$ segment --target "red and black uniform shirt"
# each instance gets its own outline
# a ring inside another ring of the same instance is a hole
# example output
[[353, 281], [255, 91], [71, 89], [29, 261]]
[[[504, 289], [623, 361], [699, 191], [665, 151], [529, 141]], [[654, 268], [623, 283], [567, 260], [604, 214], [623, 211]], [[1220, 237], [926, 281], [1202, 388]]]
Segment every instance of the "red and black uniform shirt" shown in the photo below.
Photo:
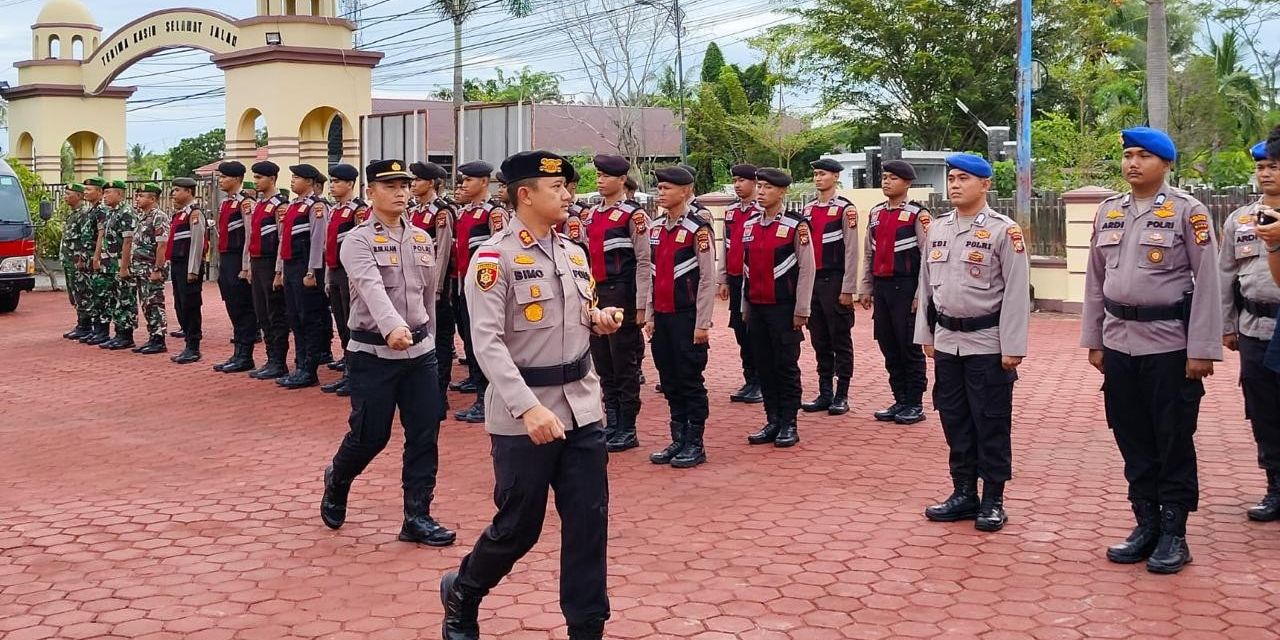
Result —
[[325, 254], [325, 266], [331, 269], [340, 267], [340, 247], [348, 233], [368, 217], [368, 204], [359, 198], [355, 198], [347, 202], [339, 204], [332, 209], [326, 229]]
[[634, 234], [645, 235], [648, 224], [647, 215], [643, 209], [624, 201], [610, 206], [596, 205], [587, 211], [584, 221], [588, 253], [592, 269], [592, 274], [597, 283], [605, 282], [611, 279], [635, 279], [637, 260]]
[[696, 310], [699, 302], [698, 298], [701, 275], [698, 253], [709, 251], [712, 238], [711, 214], [703, 209], [687, 212], [676, 225], [668, 229], [665, 218], [657, 219], [649, 230], [649, 242], [652, 259], [653, 281], [653, 311], [659, 313], [671, 313]]
[[309, 259], [311, 250], [313, 230], [310, 221], [313, 214], [323, 218], [326, 208], [322, 200], [314, 195], [294, 199], [285, 210], [279, 221], [279, 231], [281, 239], [280, 258], [284, 260]]
[[794, 212], [787, 212], [776, 217], [768, 225], [761, 215], [746, 222], [743, 238], [744, 252], [744, 288], [748, 302], [753, 305], [795, 304], [799, 280], [799, 261], [796, 254], [797, 234], [801, 246], [809, 244], [809, 228], [801, 214]]
[[260, 199], [255, 205], [250, 219], [247, 239], [250, 258], [275, 258], [279, 249], [277, 218], [277, 209], [286, 206], [288, 201], [284, 194], [278, 192], [268, 198]]
[[490, 201], [478, 203], [471, 203], [463, 206], [458, 215], [454, 230], [454, 276], [459, 277], [464, 276], [468, 268], [472, 251], [505, 227], [505, 210]]
[[217, 224], [218, 228], [218, 253], [243, 253], [246, 238], [246, 210], [249, 206], [250, 199], [238, 193], [224, 199], [220, 204]]
[[725, 212], [724, 221], [724, 270], [727, 275], [737, 277], [741, 276], [743, 272], [744, 249], [742, 239], [747, 222], [763, 213], [763, 209], [756, 203], [739, 201], [730, 206]]
[[813, 245], [816, 272], [833, 271], [844, 272], [846, 268], [846, 229], [856, 229], [857, 221], [857, 211], [852, 202], [841, 196], [835, 196], [830, 201], [824, 202], [812, 201], [804, 206], [804, 218], [809, 221], [812, 233], [815, 238]]
[[870, 211], [868, 227], [871, 275], [881, 278], [902, 277], [918, 277], [922, 255], [917, 234], [917, 221], [926, 228], [929, 222], [929, 212], [919, 202], [909, 201], [898, 207], [890, 208], [883, 202]]

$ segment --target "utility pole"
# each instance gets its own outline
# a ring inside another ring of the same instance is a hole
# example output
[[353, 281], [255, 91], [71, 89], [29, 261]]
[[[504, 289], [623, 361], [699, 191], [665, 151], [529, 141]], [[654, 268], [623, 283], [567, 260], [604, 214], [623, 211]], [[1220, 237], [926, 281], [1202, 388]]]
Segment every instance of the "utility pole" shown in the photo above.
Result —
[[1017, 117], [1018, 123], [1016, 167], [1017, 171], [1016, 214], [1018, 223], [1025, 229], [1029, 221], [1032, 184], [1031, 145], [1032, 96], [1033, 80], [1032, 35], [1032, 0], [1019, 0], [1019, 24], [1020, 36], [1018, 56], [1017, 95]]
[[685, 101], [685, 93], [682, 48], [683, 26], [685, 12], [680, 6], [680, 0], [671, 0], [671, 4], [666, 4], [658, 0], [636, 0], [637, 5], [654, 7], [666, 10], [674, 28], [676, 39], [676, 64], [680, 136], [681, 140], [681, 163], [687, 163], [688, 152]]
[[353, 42], [354, 48], [359, 48], [362, 42], [362, 33], [360, 29], [362, 25], [362, 16], [364, 0], [342, 0], [342, 11], [343, 17], [355, 23], [357, 27], [353, 35]]

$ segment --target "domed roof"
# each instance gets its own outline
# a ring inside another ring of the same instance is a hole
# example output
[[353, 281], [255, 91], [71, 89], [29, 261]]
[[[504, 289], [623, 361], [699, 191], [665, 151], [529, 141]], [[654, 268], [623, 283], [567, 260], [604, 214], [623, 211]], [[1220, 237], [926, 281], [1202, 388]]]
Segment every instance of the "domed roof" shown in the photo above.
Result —
[[48, 0], [39, 13], [34, 26], [58, 23], [85, 24], [97, 24], [95, 19], [89, 10], [81, 0]]

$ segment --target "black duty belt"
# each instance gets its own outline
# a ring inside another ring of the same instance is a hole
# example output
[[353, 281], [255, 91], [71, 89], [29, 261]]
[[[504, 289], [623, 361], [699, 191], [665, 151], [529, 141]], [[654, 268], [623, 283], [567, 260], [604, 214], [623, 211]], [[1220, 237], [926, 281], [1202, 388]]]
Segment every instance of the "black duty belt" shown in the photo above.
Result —
[[1274, 318], [1280, 310], [1280, 304], [1263, 302], [1258, 301], [1246, 298], [1242, 298], [1242, 302], [1241, 306], [1247, 311], [1256, 316], [1261, 317]]
[[589, 349], [578, 359], [569, 363], [557, 365], [538, 367], [519, 367], [519, 373], [529, 387], [543, 387], [560, 386], [581, 380], [588, 374], [592, 366]]
[[[387, 346], [386, 338], [377, 332], [358, 330], [352, 330], [350, 333], [350, 338], [362, 343], [379, 346]], [[414, 345], [421, 343], [428, 335], [428, 327], [425, 325], [411, 331], [412, 341]]]
[[973, 332], [999, 326], [1000, 313], [996, 312], [982, 316], [970, 318], [957, 318], [938, 312], [936, 316], [936, 324], [951, 331], [964, 332]]
[[1129, 321], [1146, 322], [1173, 320], [1182, 320], [1184, 316], [1184, 303], [1159, 306], [1145, 306], [1121, 304], [1104, 298], [1104, 308], [1106, 312], [1117, 318]]

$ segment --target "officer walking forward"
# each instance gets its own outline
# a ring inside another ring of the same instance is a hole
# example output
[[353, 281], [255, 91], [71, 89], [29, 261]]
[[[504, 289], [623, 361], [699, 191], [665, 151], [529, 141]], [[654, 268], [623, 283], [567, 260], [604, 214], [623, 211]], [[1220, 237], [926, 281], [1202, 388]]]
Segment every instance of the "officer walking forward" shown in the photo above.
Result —
[[895, 160], [884, 163], [881, 190], [889, 199], [870, 210], [863, 261], [863, 270], [859, 290], [861, 307], [873, 310], [873, 333], [883, 355], [894, 400], [891, 406], [874, 414], [877, 421], [913, 424], [924, 420], [922, 398], [927, 386], [925, 359], [920, 346], [914, 343], [917, 300], [916, 292], [926, 231], [931, 221], [930, 213], [921, 203], [907, 200], [908, 191], [916, 176], [914, 168], [907, 162]]
[[404, 518], [399, 540], [444, 547], [455, 542], [455, 533], [439, 525], [430, 515], [438, 465], [439, 402], [433, 323], [435, 285], [440, 273], [430, 237], [409, 224], [406, 214], [411, 176], [400, 160], [379, 160], [365, 167], [372, 216], [349, 233], [342, 245], [341, 259], [351, 286], [350, 338], [346, 357], [351, 395], [350, 428], [325, 473], [321, 515], [325, 525], [336, 530], [345, 522], [350, 484], [389, 442], [392, 419], [398, 407], [405, 434], [402, 475]]
[[[947, 158], [948, 197], [955, 208], [928, 228], [926, 265], [921, 268], [914, 339], [935, 362], [934, 404], [939, 413], [950, 452], [949, 466], [955, 492], [944, 502], [925, 509], [927, 519], [946, 522], [976, 518], [975, 528], [982, 531], [1000, 531], [1007, 519], [1003, 501], [1004, 484], [1011, 478], [1011, 431], [1013, 386], [1018, 377], [1016, 371], [1026, 353], [1030, 310], [1029, 261], [1021, 228], [1011, 219], [992, 210], [986, 200], [993, 172], [991, 164], [976, 155], [956, 154]], [[977, 479], [983, 479], [982, 499], [978, 501]]]
[[509, 226], [478, 248], [463, 281], [474, 327], [475, 355], [491, 381], [486, 408], [486, 428], [491, 435], [497, 514], [458, 568], [441, 579], [441, 594], [444, 605], [443, 637], [447, 640], [476, 640], [480, 637], [477, 616], [481, 600], [535, 544], [543, 528], [549, 487], [555, 487], [555, 503], [562, 525], [560, 592], [562, 606], [572, 640], [599, 640], [610, 612], [606, 588], [606, 554], [608, 511], [608, 475], [599, 380], [592, 369], [588, 337], [617, 331], [622, 322], [620, 308], [595, 309], [593, 286], [585, 252], [552, 230], [566, 218], [570, 195], [564, 187], [568, 160], [544, 150], [518, 153], [502, 163], [517, 214]]
[[747, 164], [739, 164], [731, 167], [734, 191], [739, 200], [727, 208], [724, 217], [724, 230], [723, 253], [718, 264], [718, 298], [729, 301], [729, 324], [738, 345], [744, 380], [744, 385], [730, 396], [730, 401], [754, 404], [764, 402], [748, 337], [746, 323], [742, 316], [743, 270], [744, 245], [742, 241], [746, 223], [761, 214], [763, 210], [756, 201], [757, 183], [757, 167]]
[[1198, 508], [1198, 478], [1194, 435], [1204, 389], [1202, 378], [1213, 374], [1213, 361], [1222, 359], [1223, 319], [1217, 259], [1217, 244], [1206, 207], [1192, 197], [1167, 185], [1165, 179], [1177, 152], [1173, 141], [1162, 131], [1141, 127], [1122, 131], [1124, 154], [1121, 169], [1132, 192], [1108, 199], [1099, 206], [1091, 242], [1083, 311], [1081, 345], [1089, 349], [1089, 362], [1104, 375], [1103, 392], [1107, 419], [1125, 464], [1125, 475], [1137, 526], [1127, 540], [1108, 549], [1107, 556], [1113, 562], [1131, 564], [1146, 560], [1149, 572], [1176, 573], [1192, 559], [1185, 538], [1188, 513]]
[[242, 264], [246, 234], [246, 220], [252, 216], [253, 201], [240, 194], [246, 169], [241, 162], [229, 161], [218, 165], [218, 187], [226, 195], [220, 204], [217, 221], [217, 250], [219, 254], [218, 285], [232, 328], [233, 355], [227, 360], [213, 367], [216, 372], [237, 373], [253, 370], [255, 366], [253, 355], [254, 345], [259, 333], [258, 323], [254, 312], [252, 291], [247, 275], [242, 273]]
[[759, 203], [765, 209], [761, 215], [747, 222], [744, 232], [744, 314], [748, 323], [748, 335], [760, 380], [767, 422], [764, 427], [747, 437], [750, 444], [772, 444], [779, 448], [791, 447], [800, 442], [796, 420], [802, 390], [798, 362], [803, 334], [802, 329], [809, 317], [815, 273], [814, 254], [809, 245], [812, 241], [808, 222], [798, 213], [782, 211], [792, 178], [780, 169], [763, 168], [756, 171], [759, 182]]

